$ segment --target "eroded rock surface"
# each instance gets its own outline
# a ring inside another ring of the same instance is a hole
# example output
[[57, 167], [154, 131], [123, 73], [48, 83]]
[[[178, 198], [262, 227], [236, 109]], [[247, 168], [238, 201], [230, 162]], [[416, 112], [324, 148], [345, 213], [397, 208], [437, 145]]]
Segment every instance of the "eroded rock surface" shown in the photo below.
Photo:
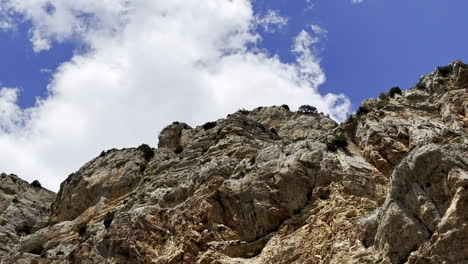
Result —
[[3, 173], [0, 176], [0, 257], [8, 253], [16, 250], [16, 247], [21, 238], [47, 226], [49, 221], [50, 205], [55, 197], [55, 193], [47, 190], [37, 185], [32, 185], [12, 174], [8, 175]]
[[[324, 114], [292, 112], [286, 107], [260, 107], [251, 111], [241, 110], [223, 119], [193, 128], [183, 123], [174, 122], [160, 133], [158, 149], [128, 149], [107, 151], [88, 163], [62, 183], [49, 215], [54, 223], [13, 242], [14, 246], [1, 253], [2, 263], [112, 263], [419, 263], [468, 263], [467, 241], [468, 143], [467, 129], [468, 121], [468, 67], [457, 61], [424, 77], [418, 86], [387, 99], [371, 99], [364, 102], [365, 109], [339, 126]], [[328, 146], [339, 135], [345, 135], [348, 146], [334, 151]], [[30, 253], [35, 246], [43, 247], [42, 256]]]

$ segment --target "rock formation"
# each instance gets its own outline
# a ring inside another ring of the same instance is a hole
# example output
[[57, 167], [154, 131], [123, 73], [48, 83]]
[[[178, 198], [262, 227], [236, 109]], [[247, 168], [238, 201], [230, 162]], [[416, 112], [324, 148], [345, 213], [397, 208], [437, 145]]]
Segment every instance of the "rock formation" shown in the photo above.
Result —
[[[365, 101], [358, 112], [340, 125], [321, 113], [290, 111], [287, 106], [260, 107], [251, 111], [241, 110], [225, 118], [193, 128], [183, 123], [174, 122], [160, 133], [158, 150], [145, 147], [106, 151], [69, 176], [62, 184], [49, 213], [47, 209], [54, 195], [46, 190], [31, 186], [14, 176], [1, 175], [0, 202], [2, 209], [0, 232], [0, 263], [308, 263], [413, 263], [468, 263], [468, 66], [458, 60], [422, 78], [415, 88]], [[35, 229], [28, 233], [15, 232], [21, 224], [19, 218]]]
[[34, 182], [30, 184], [22, 180], [15, 175], [9, 175], [2, 173], [0, 176], [0, 257], [17, 250], [17, 246], [21, 238], [37, 231], [47, 226], [49, 222], [50, 206], [55, 197], [54, 193], [42, 188], [38, 182]]

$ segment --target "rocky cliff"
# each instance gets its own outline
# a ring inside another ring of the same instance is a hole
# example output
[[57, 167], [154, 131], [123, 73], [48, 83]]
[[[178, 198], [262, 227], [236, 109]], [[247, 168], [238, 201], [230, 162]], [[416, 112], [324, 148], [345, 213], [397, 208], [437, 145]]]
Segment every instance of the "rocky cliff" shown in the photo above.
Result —
[[54, 193], [42, 188], [38, 182], [34, 182], [30, 184], [22, 180], [15, 175], [9, 175], [2, 173], [0, 176], [0, 257], [17, 250], [17, 246], [21, 238], [37, 231], [47, 226], [49, 223], [50, 206], [55, 197]]
[[[415, 88], [403, 91], [395, 90], [376, 99], [365, 100], [358, 112], [341, 125], [310, 107], [294, 113], [285, 105], [278, 107], [260, 107], [251, 111], [241, 110], [225, 118], [194, 128], [176, 121], [161, 132], [157, 150], [144, 145], [138, 148], [106, 151], [71, 175], [63, 182], [49, 213], [46, 208], [54, 195], [44, 190], [32, 187], [13, 176], [1, 175], [0, 194], [2, 210], [0, 232], [0, 257], [3, 263], [301, 263], [468, 263], [468, 66], [458, 60], [422, 78]], [[27, 220], [28, 226], [36, 227], [30, 232], [14, 232], [20, 218]], [[20, 202], [13, 202], [15, 196]]]

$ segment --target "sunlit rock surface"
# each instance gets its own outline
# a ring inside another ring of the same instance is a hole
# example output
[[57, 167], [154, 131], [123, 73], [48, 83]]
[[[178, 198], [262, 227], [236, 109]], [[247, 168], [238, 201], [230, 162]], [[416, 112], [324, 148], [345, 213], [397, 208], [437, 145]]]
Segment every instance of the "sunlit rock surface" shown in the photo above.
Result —
[[[423, 77], [418, 85], [386, 99], [370, 99], [363, 102], [361, 111], [340, 125], [321, 113], [291, 112], [287, 106], [262, 107], [249, 111], [241, 110], [217, 121], [193, 128], [183, 123], [175, 122], [160, 132], [158, 149], [138, 148], [106, 151], [66, 179], [51, 206], [54, 194], [41, 189], [36, 189], [16, 178], [17, 183], [11, 183], [12, 176], [2, 175], [0, 187], [1, 224], [0, 257], [3, 263], [339, 263], [468, 263], [468, 74], [468, 66], [457, 61]], [[21, 238], [13, 231], [19, 223], [19, 211], [34, 229], [30, 234], [22, 234]], [[340, 135], [346, 137], [347, 147], [330, 148], [330, 143]], [[19, 205], [10, 201], [19, 195]]]

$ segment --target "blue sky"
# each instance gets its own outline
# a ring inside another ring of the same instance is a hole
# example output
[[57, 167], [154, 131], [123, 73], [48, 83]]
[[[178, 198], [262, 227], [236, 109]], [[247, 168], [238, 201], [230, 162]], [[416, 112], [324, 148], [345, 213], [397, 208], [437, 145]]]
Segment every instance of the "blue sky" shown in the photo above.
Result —
[[106, 1], [86, 0], [1, 0], [0, 5], [0, 149], [8, 149], [0, 154], [0, 168], [9, 173], [14, 173], [30, 181], [37, 179], [54, 191], [66, 176], [106, 149], [138, 146], [142, 142], [156, 147], [159, 130], [174, 120], [183, 121], [193, 126], [223, 117], [241, 108], [251, 109], [261, 105], [289, 104], [293, 110], [303, 104], [311, 104], [338, 121], [342, 121], [359, 106], [363, 99], [373, 97], [395, 85], [405, 89], [415, 85], [421, 75], [429, 73], [439, 65], [445, 65], [456, 59], [468, 61], [468, 42], [466, 13], [468, 2], [464, 0], [437, 1], [433, 0], [365, 0], [358, 4], [348, 0], [159, 0], [155, 1], [115, 0], [109, 6]]
[[317, 24], [328, 31], [328, 36], [322, 48], [321, 58], [327, 81], [320, 89], [324, 92], [345, 93], [351, 100], [355, 110], [362, 100], [372, 97], [377, 97], [379, 93], [395, 86], [407, 89], [415, 85], [421, 75], [429, 73], [438, 65], [445, 65], [456, 59], [468, 62], [468, 36], [467, 32], [468, 22], [465, 15], [468, 11], [468, 1], [460, 0], [438, 1], [415, 0], [411, 1], [397, 0], [369, 0], [359, 4], [353, 4], [347, 1], [314, 1], [313, 9], [305, 10], [306, 1], [268, 0], [257, 0], [254, 5], [256, 10], [274, 9], [279, 10], [281, 15], [288, 17], [288, 26], [277, 34], [264, 36], [263, 46], [273, 53], [278, 53], [285, 62], [294, 60], [289, 51], [291, 37], [308, 24]]
[[[468, 41], [466, 13], [468, 9], [468, 2], [463, 0], [438, 1], [368, 0], [360, 4], [353, 4], [348, 1], [315, 1], [312, 5], [304, 0], [291, 1], [285, 0], [257, 0], [252, 3], [256, 13], [264, 13], [268, 10], [274, 10], [288, 19], [287, 25], [273, 34], [262, 34], [263, 39], [258, 46], [266, 49], [272, 54], [278, 54], [283, 62], [292, 62], [296, 59], [291, 52], [292, 38], [307, 25], [316, 24], [328, 31], [327, 37], [320, 46], [320, 56], [327, 79], [326, 83], [320, 87], [320, 92], [345, 93], [352, 101], [355, 110], [363, 99], [377, 97], [379, 93], [393, 86], [399, 86], [406, 89], [412, 87], [417, 81], [418, 77], [431, 71], [438, 65], [444, 65], [456, 59], [468, 61]], [[47, 87], [52, 74], [46, 70], [55, 70], [61, 63], [69, 60], [78, 47], [76, 41], [55, 44], [51, 50], [35, 54], [30, 44], [28, 32], [31, 23], [19, 24], [17, 30], [0, 32], [0, 83], [4, 86], [21, 88], [22, 92], [18, 102], [21, 107], [28, 107], [33, 105], [37, 96], [45, 96]]]

